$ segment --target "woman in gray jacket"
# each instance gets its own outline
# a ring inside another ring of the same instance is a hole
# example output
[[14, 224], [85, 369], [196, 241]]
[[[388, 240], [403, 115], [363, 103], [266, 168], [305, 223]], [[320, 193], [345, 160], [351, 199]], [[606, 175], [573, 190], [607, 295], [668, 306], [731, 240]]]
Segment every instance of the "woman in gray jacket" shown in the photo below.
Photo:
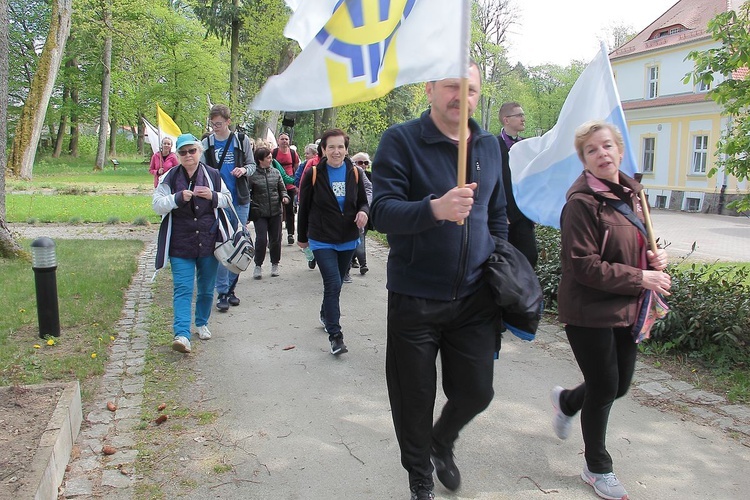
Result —
[[282, 203], [287, 205], [291, 201], [288, 195], [281, 175], [276, 168], [271, 168], [273, 160], [271, 150], [265, 147], [260, 147], [255, 152], [256, 171], [250, 178], [250, 187], [252, 194], [251, 217], [253, 217], [256, 234], [255, 247], [255, 268], [253, 274], [254, 279], [262, 279], [262, 266], [265, 259], [267, 246], [270, 253], [272, 277], [279, 276], [279, 264], [281, 256], [281, 225]]

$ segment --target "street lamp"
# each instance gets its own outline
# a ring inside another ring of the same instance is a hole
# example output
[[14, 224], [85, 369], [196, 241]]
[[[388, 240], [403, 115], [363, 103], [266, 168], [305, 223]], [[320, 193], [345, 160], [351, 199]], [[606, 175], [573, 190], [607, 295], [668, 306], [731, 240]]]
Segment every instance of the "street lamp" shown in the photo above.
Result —
[[37, 300], [37, 308], [39, 328], [39, 337], [44, 338], [48, 335], [59, 337], [60, 331], [59, 312], [56, 279], [57, 262], [54, 241], [48, 237], [40, 237], [31, 242], [32, 268], [35, 274], [35, 284]]

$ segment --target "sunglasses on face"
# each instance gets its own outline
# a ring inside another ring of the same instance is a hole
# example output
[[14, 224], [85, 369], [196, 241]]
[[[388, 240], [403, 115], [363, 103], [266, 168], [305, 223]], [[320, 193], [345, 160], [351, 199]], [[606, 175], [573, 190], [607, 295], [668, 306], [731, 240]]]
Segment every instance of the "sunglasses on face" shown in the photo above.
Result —
[[191, 148], [189, 149], [183, 150], [179, 150], [178, 152], [180, 156], [185, 156], [189, 154], [192, 155], [196, 153], [197, 152], [197, 148]]
[[369, 166], [370, 162], [369, 160], [358, 160], [354, 162], [357, 166]]

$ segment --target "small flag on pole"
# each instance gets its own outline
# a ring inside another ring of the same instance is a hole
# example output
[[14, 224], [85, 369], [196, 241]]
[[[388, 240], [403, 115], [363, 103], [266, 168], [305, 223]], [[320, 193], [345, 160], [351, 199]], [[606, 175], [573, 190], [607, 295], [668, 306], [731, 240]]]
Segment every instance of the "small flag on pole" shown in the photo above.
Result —
[[159, 133], [156, 127], [149, 122], [144, 117], [142, 119], [146, 128], [146, 134], [152, 149], [152, 153], [157, 153], [160, 149], [160, 140]]
[[461, 50], [469, 50], [461, 40], [460, 22], [465, 14], [465, 0], [311, 0], [292, 2], [297, 8], [285, 31], [286, 35], [299, 41], [303, 51], [281, 75], [271, 76], [252, 104], [253, 109], [296, 111], [326, 108], [375, 99], [402, 85], [448, 78], [462, 78]]
[[157, 121], [160, 140], [165, 137], [169, 137], [172, 139], [173, 149], [176, 142], [177, 137], [182, 134], [180, 129], [169, 115], [157, 104]]
[[562, 107], [557, 123], [550, 131], [540, 137], [532, 137], [516, 143], [510, 151], [510, 167], [512, 175], [513, 193], [520, 210], [530, 219], [540, 224], [560, 228], [560, 216], [568, 189], [584, 168], [574, 148], [574, 130], [586, 121], [601, 120], [614, 124], [622, 132], [625, 143], [625, 151], [619, 170], [632, 177], [638, 169], [630, 141], [627, 126], [608, 57], [606, 46], [602, 44], [601, 50], [578, 78]]
[[274, 134], [270, 128], [267, 128], [266, 138], [266, 142], [270, 144], [273, 150], [274, 149], [278, 147], [278, 145]]

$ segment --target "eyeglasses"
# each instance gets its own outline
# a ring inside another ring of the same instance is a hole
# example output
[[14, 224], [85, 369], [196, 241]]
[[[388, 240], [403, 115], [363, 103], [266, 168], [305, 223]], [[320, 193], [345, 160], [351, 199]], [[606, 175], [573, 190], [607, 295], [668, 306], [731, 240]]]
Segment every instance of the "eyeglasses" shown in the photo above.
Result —
[[516, 113], [518, 114], [507, 115], [507, 117], [520, 117], [524, 118], [525, 117], [525, 113]]
[[219, 128], [223, 126], [226, 122], [222, 121], [217, 121], [219, 122], [209, 122], [210, 125], [214, 128]]
[[368, 160], [360, 160], [353, 162], [358, 166], [368, 166], [370, 165], [370, 161]]
[[181, 156], [185, 156], [189, 154], [192, 155], [196, 153], [198, 149], [196, 148], [189, 148], [191, 149], [183, 150], [179, 150], [178, 153]]

